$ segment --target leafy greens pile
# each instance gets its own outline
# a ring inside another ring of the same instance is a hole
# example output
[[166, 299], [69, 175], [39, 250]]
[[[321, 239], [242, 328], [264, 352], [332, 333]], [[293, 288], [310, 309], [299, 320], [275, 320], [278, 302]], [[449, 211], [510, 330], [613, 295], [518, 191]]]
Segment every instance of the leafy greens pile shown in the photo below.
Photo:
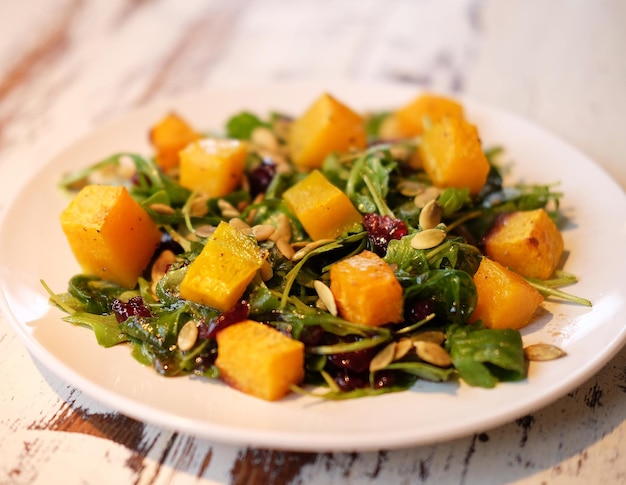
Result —
[[[560, 194], [550, 185], [504, 186], [501, 173], [495, 161], [500, 149], [486, 151], [492, 169], [481, 193], [471, 198], [467, 189], [444, 189], [438, 198], [449, 235], [441, 244], [425, 251], [412, 248], [409, 241], [418, 224], [420, 209], [405, 188], [409, 186], [427, 187], [430, 183], [423, 172], [407, 169], [406, 154], [415, 148], [406, 143], [376, 143], [379, 115], [371, 117], [369, 127], [372, 144], [362, 153], [328, 157], [320, 171], [335, 185], [343, 190], [362, 214], [370, 213], [405, 222], [409, 236], [389, 240], [383, 253], [365, 229], [322, 244], [295, 261], [285, 257], [271, 240], [258, 243], [267, 253], [273, 276], [265, 281], [256, 277], [238, 305], [227, 313], [179, 298], [179, 286], [188, 265], [203, 249], [203, 237], [191, 237], [197, 227], [212, 226], [230, 218], [224, 214], [224, 199], [232, 207], [245, 207], [238, 217], [252, 224], [275, 224], [279, 217], [287, 216], [292, 230], [292, 242], [307, 242], [307, 235], [281, 199], [281, 194], [304, 176], [295, 170], [273, 171], [260, 199], [244, 188], [219, 199], [208, 199], [201, 214], [192, 211], [195, 194], [178, 184], [175, 175], [166, 175], [151, 158], [132, 153], [118, 153], [84, 170], [67, 176], [62, 182], [64, 188], [73, 191], [96, 174], [109, 174], [111, 183], [124, 184], [164, 231], [162, 248], [174, 249], [179, 257], [158, 282], [151, 281], [148, 272], [133, 291], [85, 274], [72, 277], [66, 293], [52, 294], [50, 301], [68, 313], [65, 321], [92, 328], [99, 344], [108, 347], [125, 342], [131, 344], [133, 357], [168, 377], [192, 373], [216, 379], [220, 375], [214, 363], [218, 351], [214, 335], [224, 326], [248, 318], [265, 323], [306, 344], [306, 379], [299, 392], [307, 393], [305, 384], [325, 385], [327, 389], [321, 396], [332, 400], [409, 389], [417, 379], [448, 381], [460, 378], [473, 386], [494, 387], [498, 382], [525, 379], [526, 363], [519, 331], [482, 328], [480, 324], [467, 325], [477, 299], [472, 277], [482, 258], [477, 242], [499, 212], [550, 207], [551, 215], [556, 217]], [[349, 322], [319, 306], [314, 280], [327, 281], [329, 265], [366, 249], [378, 252], [392, 268], [404, 289], [405, 320], [401, 323], [374, 328]], [[439, 342], [451, 357], [451, 365], [436, 365], [409, 353], [376, 366], [385, 350], [403, 341], [422, 338]], [[266, 120], [246, 111], [233, 116], [225, 125], [227, 137], [250, 140], [256, 127], [271, 129], [280, 140], [279, 126], [288, 120], [283, 114], [271, 113]], [[199, 327], [199, 337], [191, 349], [183, 351], [177, 346], [178, 331], [191, 320]], [[274, 162], [251, 150], [246, 171], [248, 186], [253, 186], [260, 167], [271, 166]], [[532, 282], [544, 294], [578, 301], [555, 287], [575, 280], [567, 274], [557, 281]], [[127, 161], [132, 164], [132, 177], [119, 175]], [[152, 208], [165, 205], [173, 211], [157, 211]], [[120, 305], [126, 312], [120, 322]]]

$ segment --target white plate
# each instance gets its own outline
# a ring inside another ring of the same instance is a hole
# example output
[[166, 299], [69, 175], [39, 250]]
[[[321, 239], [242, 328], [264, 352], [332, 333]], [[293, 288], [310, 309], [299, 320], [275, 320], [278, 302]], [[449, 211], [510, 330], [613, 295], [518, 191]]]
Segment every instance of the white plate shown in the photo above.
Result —
[[0, 239], [0, 292], [5, 314], [33, 356], [59, 376], [101, 402], [132, 417], [216, 441], [251, 446], [312, 451], [385, 449], [430, 443], [486, 430], [529, 413], [559, 398], [597, 372], [626, 342], [624, 321], [625, 299], [626, 198], [622, 190], [597, 166], [575, 150], [530, 123], [500, 111], [465, 100], [468, 117], [477, 124], [485, 144], [502, 144], [513, 164], [512, 179], [538, 183], [560, 182], [564, 194], [561, 207], [572, 220], [563, 233], [569, 255], [565, 269], [578, 275], [582, 281], [570, 290], [594, 301], [593, 309], [574, 305], [546, 303], [547, 314], [523, 331], [526, 344], [541, 341], [558, 344], [569, 356], [556, 361], [530, 365], [528, 380], [487, 390], [463, 385], [420, 383], [407, 392], [340, 402], [326, 402], [296, 395], [271, 404], [237, 392], [218, 382], [195, 378], [164, 378], [133, 360], [128, 347], [100, 348], [91, 331], [61, 322], [62, 313], [50, 307], [39, 279], [43, 279], [56, 291], [65, 291], [68, 279], [79, 271], [59, 226], [58, 215], [68, 202], [55, 185], [65, 171], [90, 164], [118, 151], [131, 150], [148, 154], [147, 129], [168, 110], [175, 109], [200, 128], [219, 128], [228, 116], [245, 108], [263, 115], [275, 108], [297, 115], [326, 88], [356, 110], [390, 108], [411, 100], [417, 93], [412, 87], [335, 84], [292, 85], [234, 89], [219, 89], [143, 109], [88, 135], [55, 158], [31, 178], [5, 208]]

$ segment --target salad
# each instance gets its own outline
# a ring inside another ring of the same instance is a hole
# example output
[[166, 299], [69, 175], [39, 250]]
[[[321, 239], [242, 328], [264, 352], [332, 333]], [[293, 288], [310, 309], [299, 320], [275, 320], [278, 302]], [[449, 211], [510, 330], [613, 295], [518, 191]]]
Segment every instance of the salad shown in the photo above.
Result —
[[545, 297], [589, 305], [589, 301], [560, 290], [577, 279], [559, 268], [563, 244], [558, 230], [560, 193], [554, 184], [504, 186], [500, 162], [504, 149], [481, 146], [478, 128], [466, 119], [462, 106], [452, 99], [424, 94], [393, 111], [361, 114], [325, 93], [302, 114], [236, 112], [218, 132], [202, 132], [175, 113], [168, 114], [150, 129], [153, 154], [117, 153], [78, 172], [67, 174], [60, 184], [73, 198], [61, 217], [63, 229], [83, 272], [72, 277], [65, 292], [51, 294], [51, 303], [66, 312], [66, 322], [91, 328], [100, 346], [130, 345], [133, 357], [167, 377], [194, 374], [221, 380], [243, 392], [273, 401], [293, 391], [326, 399], [344, 399], [407, 390], [419, 379], [440, 382], [460, 379], [471, 385], [491, 388], [500, 382], [526, 379], [527, 360], [548, 360], [565, 355], [559, 348], [542, 344], [524, 348], [519, 329], [528, 324]]

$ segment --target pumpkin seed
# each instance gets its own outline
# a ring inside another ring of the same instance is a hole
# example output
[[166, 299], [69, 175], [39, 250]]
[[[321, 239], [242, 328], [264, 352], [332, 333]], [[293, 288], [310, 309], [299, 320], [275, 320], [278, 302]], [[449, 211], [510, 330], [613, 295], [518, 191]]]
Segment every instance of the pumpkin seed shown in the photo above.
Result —
[[337, 316], [338, 311], [335, 299], [333, 294], [329, 287], [321, 281], [317, 280], [314, 283], [314, 287], [321, 301], [329, 312], [334, 316]]
[[414, 203], [418, 208], [422, 208], [431, 200], [438, 198], [442, 190], [433, 186], [428, 186], [420, 192], [416, 194], [414, 199]]
[[264, 259], [260, 269], [260, 274], [262, 281], [266, 281], [270, 280], [273, 276], [273, 269], [271, 265], [265, 260]]
[[219, 199], [217, 202], [218, 207], [220, 210], [223, 217], [227, 219], [238, 217], [241, 215], [240, 211], [231, 204], [231, 203], [224, 199]]
[[198, 336], [198, 329], [194, 321], [191, 320], [184, 324], [179, 333], [177, 339], [177, 344], [178, 348], [182, 351], [187, 351], [191, 349], [195, 344], [197, 340]]
[[259, 241], [264, 241], [270, 238], [275, 231], [274, 225], [266, 224], [260, 224], [252, 227], [251, 230], [253, 236]]
[[395, 353], [393, 359], [395, 361], [402, 359], [413, 347], [413, 342], [408, 338], [401, 338], [397, 343], [395, 349]]
[[234, 228], [247, 233], [250, 228], [250, 227], [246, 222], [241, 219], [237, 217], [234, 217], [230, 219], [228, 223]]
[[281, 239], [284, 239], [288, 243], [291, 238], [291, 228], [289, 220], [287, 216], [283, 213], [279, 213], [277, 217], [276, 223], [276, 227], [275, 231], [270, 238], [272, 241], [276, 242]]
[[207, 202], [209, 198], [207, 194], [201, 193], [196, 196], [193, 200], [191, 204], [190, 211], [190, 215], [194, 217], [202, 217], [206, 215], [209, 211], [208, 207]]
[[160, 254], [156, 259], [152, 265], [151, 270], [151, 289], [152, 293], [156, 298], [156, 287], [159, 281], [166, 273], [170, 265], [176, 262], [176, 255], [170, 250], [163, 250]]
[[277, 248], [282, 254], [285, 258], [290, 260], [294, 257], [295, 252], [293, 248], [286, 239], [282, 238], [274, 242]]
[[280, 151], [280, 145], [277, 138], [273, 132], [269, 129], [265, 127], [257, 127], [252, 131], [251, 136], [251, 142], [259, 147], [259, 148], [267, 150], [273, 153]]
[[151, 270], [151, 277], [152, 281], [158, 281], [164, 276], [168, 269], [170, 265], [176, 261], [176, 257], [175, 253], [170, 250], [163, 250], [156, 259], [153, 264]]
[[272, 154], [272, 160], [274, 163], [276, 169], [276, 173], [283, 174], [291, 173], [293, 170], [291, 165], [285, 156], [277, 154]]
[[548, 361], [560, 358], [566, 355], [566, 352], [554, 345], [543, 343], [536, 343], [528, 346], [524, 348], [524, 353], [527, 360], [532, 361]]
[[298, 261], [303, 258], [306, 254], [319, 247], [329, 243], [335, 241], [334, 239], [320, 239], [315, 241], [307, 243], [305, 246], [298, 250], [294, 255], [292, 259], [294, 261]]
[[211, 236], [215, 231], [216, 229], [217, 228], [211, 225], [203, 225], [196, 228], [195, 229], [195, 234], [200, 237], [207, 238]]
[[409, 159], [414, 152], [414, 148], [406, 145], [401, 144], [397, 144], [390, 147], [389, 150], [392, 157], [396, 160], [405, 161]]
[[175, 214], [176, 211], [170, 206], [165, 204], [159, 203], [152, 203], [154, 204], [150, 204], [149, 208], [158, 214], [167, 215], [171, 215]]
[[431, 229], [426, 229], [419, 232], [411, 239], [411, 246], [416, 249], [429, 249], [434, 247], [440, 244], [444, 240], [446, 236], [445, 232], [438, 228], [429, 228]]
[[426, 330], [428, 331], [423, 331], [419, 333], [412, 336], [412, 341], [425, 341], [434, 343], [440, 346], [444, 342], [445, 338], [445, 333], [437, 330]]
[[443, 209], [436, 199], [431, 199], [422, 209], [419, 216], [419, 225], [423, 230], [435, 228], [439, 224], [440, 224], [443, 213]]
[[[250, 224], [252, 224], [256, 217], [258, 210], [255, 208], [251, 208], [248, 212], [246, 219], [246, 221]], [[262, 193], [257, 195], [251, 204], [253, 206], [260, 203], [264, 200], [264, 194]]]
[[424, 185], [414, 181], [408, 180], [401, 180], [398, 185], [398, 189], [401, 194], [408, 197], [414, 197], [423, 192], [426, 187]]
[[448, 367], [452, 364], [451, 357], [445, 349], [436, 343], [425, 341], [415, 341], [414, 344], [417, 356], [424, 361], [438, 367]]
[[369, 367], [369, 372], [375, 372], [383, 369], [393, 362], [396, 352], [397, 342], [392, 342], [387, 345], [379, 352], [378, 352], [370, 362]]

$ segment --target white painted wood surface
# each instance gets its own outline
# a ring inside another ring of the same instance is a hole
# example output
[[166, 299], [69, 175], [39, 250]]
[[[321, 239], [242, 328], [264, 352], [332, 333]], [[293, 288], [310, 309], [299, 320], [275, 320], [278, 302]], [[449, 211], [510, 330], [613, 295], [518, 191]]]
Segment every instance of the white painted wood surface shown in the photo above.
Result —
[[[626, 143], [624, 115], [626, 111], [626, 3], [619, 0], [509, 0], [361, 0], [183, 0], [0, 0], [0, 204], [4, 205], [13, 190], [26, 175], [77, 138], [105, 122], [145, 104], [217, 85], [238, 85], [292, 80], [331, 79], [403, 82], [430, 89], [457, 92], [520, 114], [557, 134], [603, 166], [622, 186], [626, 188]], [[364, 454], [303, 454], [223, 446], [134, 421], [98, 404], [33, 361], [4, 318], [0, 316], [0, 484], [107, 483], [165, 484], [213, 483], [400, 484], [481, 483], [557, 484], [584, 483], [626, 483], [626, 351], [622, 351], [592, 379], [543, 410], [496, 429], [432, 446]]]

